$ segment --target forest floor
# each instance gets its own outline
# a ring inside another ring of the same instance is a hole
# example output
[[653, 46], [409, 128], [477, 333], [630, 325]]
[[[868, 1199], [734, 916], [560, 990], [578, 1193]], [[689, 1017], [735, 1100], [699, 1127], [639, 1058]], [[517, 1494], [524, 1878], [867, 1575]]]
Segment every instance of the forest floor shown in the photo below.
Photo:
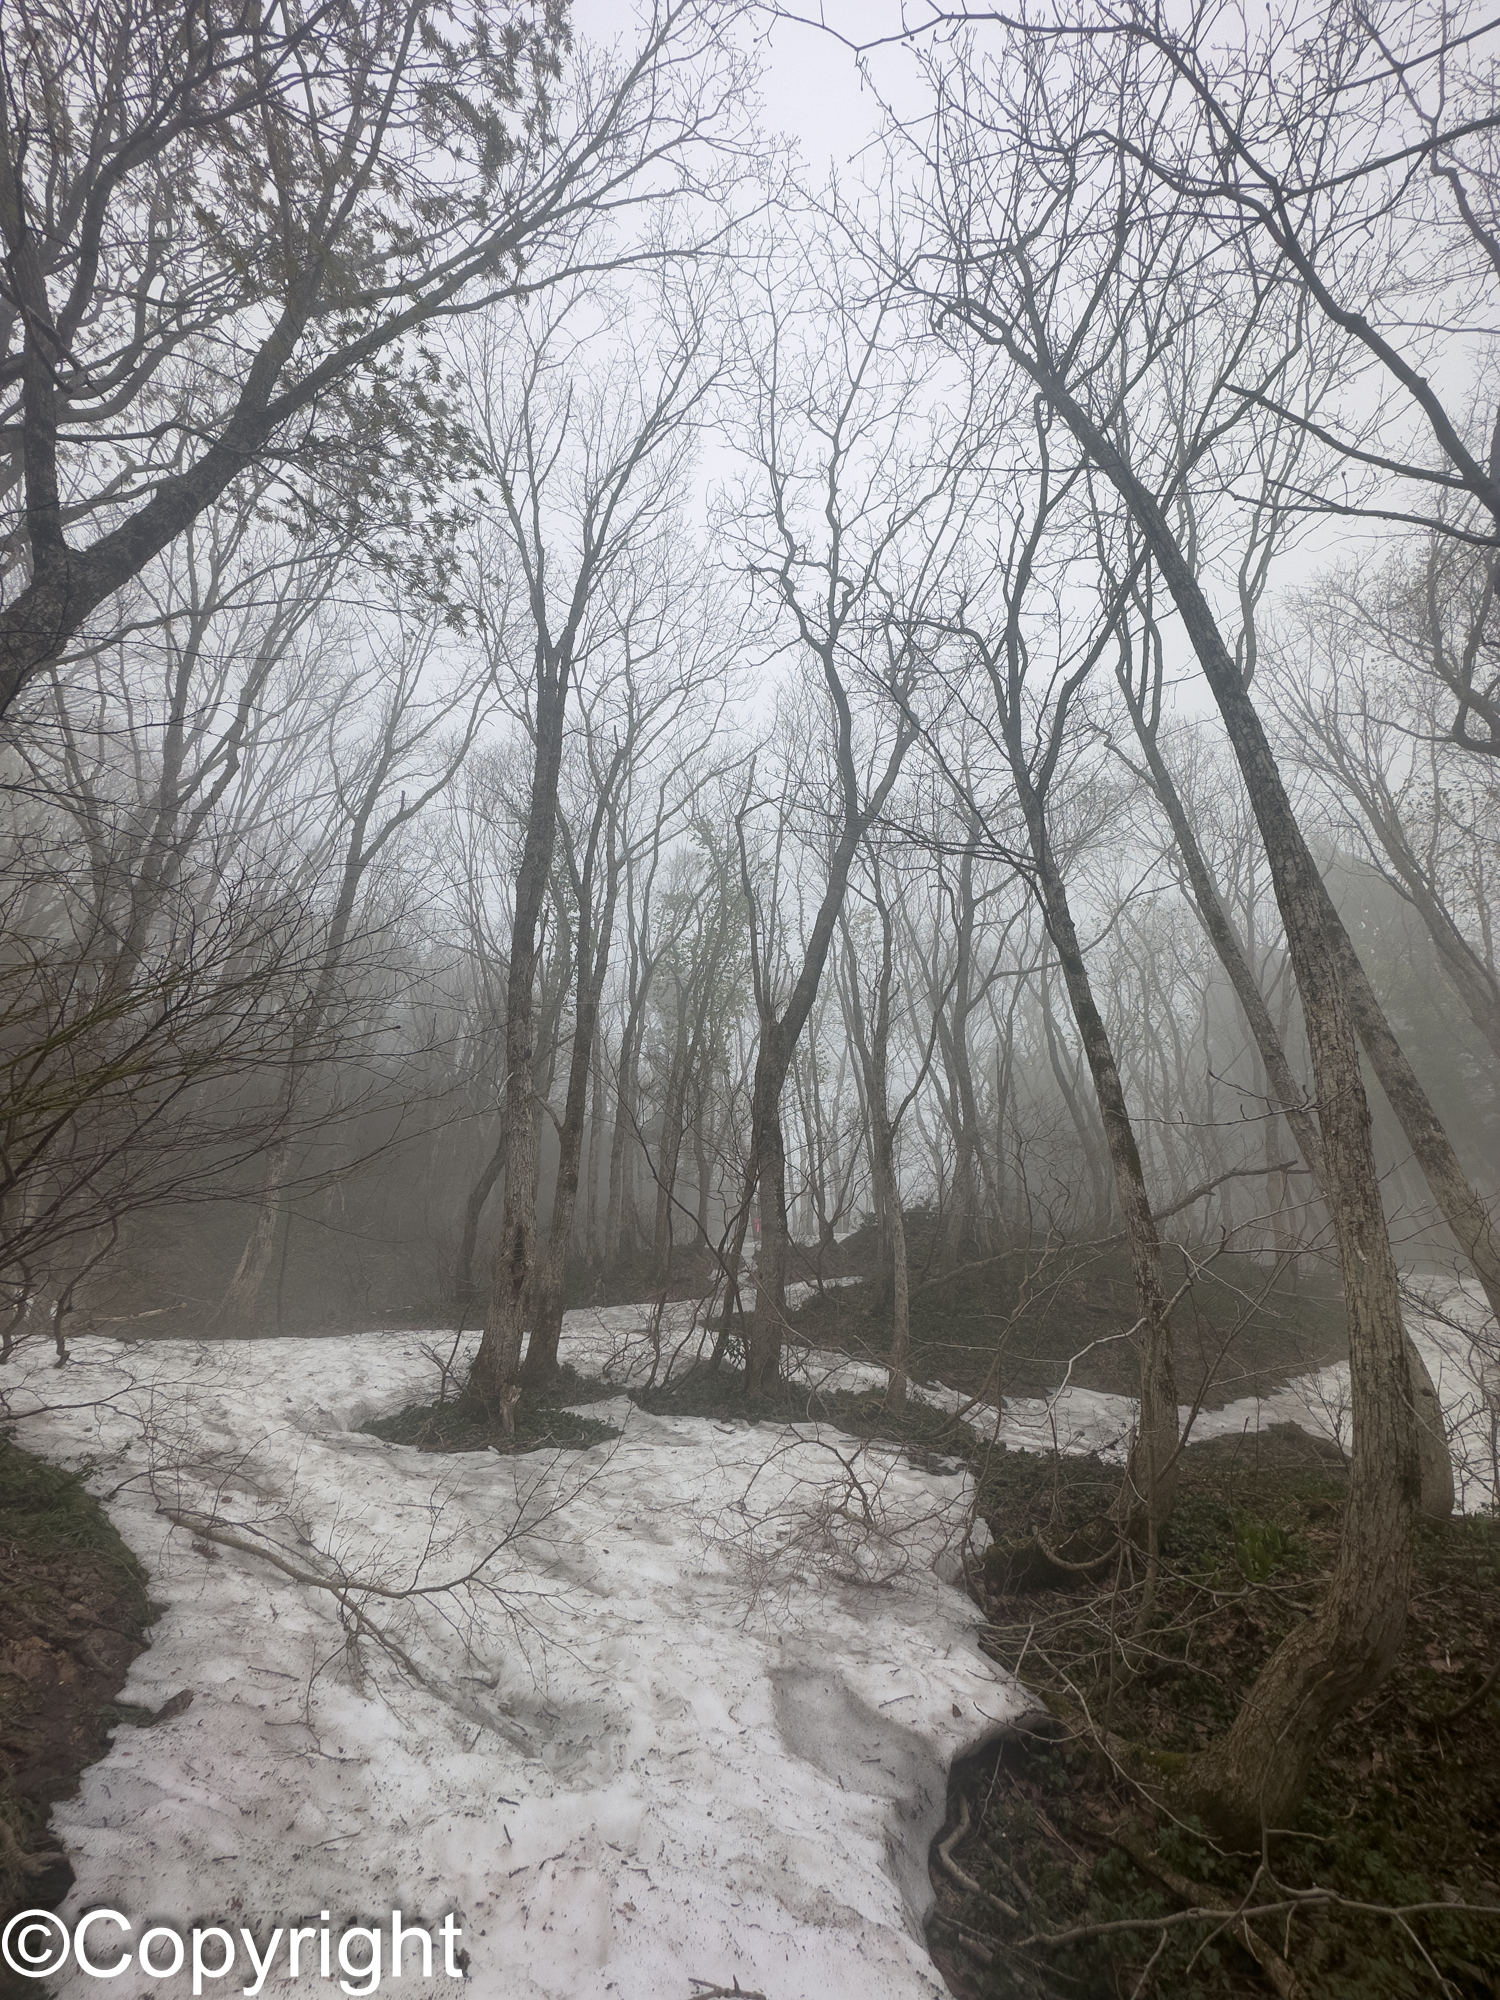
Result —
[[[72, 1882], [72, 1869], [47, 1832], [51, 1805], [76, 1791], [81, 1772], [107, 1751], [111, 1730], [122, 1721], [146, 1721], [150, 1712], [116, 1702], [131, 1661], [146, 1645], [145, 1630], [153, 1614], [143, 1569], [79, 1479], [33, 1456], [0, 1433], [0, 1922], [27, 1905], [56, 1906]], [[0, 1993], [9, 1993], [6, 1971], [0, 1967]]]
[[[988, 1349], [933, 1310], [912, 1373], [935, 1375], [944, 1347], [969, 1395], [931, 1389], [890, 1411], [863, 1285], [805, 1301], [794, 1324], [820, 1331], [795, 1380], [748, 1407], [733, 1359], [709, 1368], [701, 1315], [646, 1307], [569, 1313], [563, 1349], [572, 1363], [548, 1398], [530, 1397], [497, 1437], [446, 1393], [473, 1344], [366, 1334], [348, 1343], [87, 1343], [72, 1384], [96, 1370], [114, 1386], [93, 1432], [65, 1413], [36, 1419], [52, 1450], [84, 1468], [139, 1459], [146, 1436], [124, 1420], [131, 1398], [158, 1415], [181, 1395], [209, 1436], [233, 1439], [238, 1484], [193, 1504], [245, 1513], [274, 1552], [291, 1523], [337, 1555], [427, 1562], [440, 1525], [444, 1568], [491, 1541], [503, 1494], [532, 1512], [513, 1573], [552, 1663], [548, 1700], [527, 1682], [533, 1640], [481, 1604], [408, 1633], [421, 1681], [382, 1688], [378, 1648], [346, 1676], [317, 1664], [342, 1648], [330, 1598], [281, 1586], [235, 1550], [165, 1525], [140, 1486], [119, 1486], [129, 1538], [168, 1607], [121, 1703], [101, 1634], [111, 1624], [128, 1662], [148, 1612], [141, 1570], [76, 1480], [12, 1450], [0, 1461], [0, 1553], [31, 1562], [54, 1784], [103, 1749], [120, 1724], [142, 1725], [186, 1679], [200, 1691], [191, 1714], [148, 1742], [127, 1727], [60, 1824], [80, 1866], [77, 1898], [197, 1880], [234, 1802], [245, 1895], [354, 1895], [341, 1827], [386, 1822], [412, 1788], [432, 1803], [376, 1857], [385, 1875], [435, 1854], [506, 1941], [494, 1992], [546, 1991], [546, 1953], [609, 1965], [625, 1990], [672, 1992], [687, 1949], [780, 2000], [797, 1993], [927, 1992], [918, 1967], [901, 1956], [899, 1908], [909, 1883], [856, 1948], [815, 1900], [838, 1878], [867, 1914], [905, 1788], [949, 1768], [923, 1823], [918, 1864], [936, 1896], [927, 1937], [948, 1990], [965, 2000], [1402, 2000], [1500, 1995], [1500, 1924], [1456, 1906], [1500, 1904], [1500, 1527], [1492, 1511], [1423, 1529], [1407, 1644], [1394, 1677], [1338, 1729], [1291, 1827], [1259, 1857], [1228, 1855], [1171, 1820], [1127, 1777], [1121, 1743], [1189, 1753], [1223, 1728], [1261, 1662], [1317, 1600], [1336, 1550], [1345, 1492], [1337, 1443], [1284, 1426], [1249, 1428], [1240, 1402], [1184, 1454], [1181, 1495], [1149, 1614], [1120, 1554], [1088, 1577], [1049, 1564], [1037, 1531], [1076, 1554], [1096, 1536], [1119, 1480], [1120, 1400], [1106, 1373], [1057, 1389], [1060, 1355], [1045, 1350], [1082, 1303], [1122, 1312], [1117, 1272], [1055, 1273], [1073, 1302], [1040, 1313], [1023, 1345], [1019, 1313], [990, 1303]], [[1276, 1299], [1229, 1384], [1284, 1395], [1271, 1351], [1336, 1354], [1339, 1328], [1325, 1301]], [[506, 1714], [542, 1731], [544, 1764], [496, 1739], [463, 1751], [494, 1697], [461, 1689], [469, 1659], [510, 1660]], [[779, 1986], [752, 1952], [733, 1898], [769, 1894]], [[994, 1538], [955, 1569], [954, 1508], [968, 1495]], [[749, 1877], [712, 1857], [728, 1828], [780, 1858]], [[503, 1827], [441, 1802], [505, 1793]], [[1071, 1412], [1074, 1450], [1048, 1448], [1048, 1424]], [[1008, 1404], [955, 1410], [999, 1380]], [[36, 1880], [29, 1901], [54, 1901], [67, 1878]], [[975, 1630], [997, 1678], [974, 1682]], [[1253, 1275], [1220, 1270], [1216, 1283], [1237, 1295]]]
[[[1132, 1395], [1137, 1361], [1125, 1333], [1136, 1317], [1136, 1295], [1128, 1254], [1121, 1245], [1042, 1243], [966, 1260], [951, 1273], [926, 1268], [927, 1234], [920, 1217], [912, 1218], [911, 1375], [917, 1381], [935, 1379], [975, 1395], [1049, 1395], [1066, 1382], [1112, 1394]], [[1232, 1253], [1191, 1252], [1169, 1243], [1163, 1247], [1163, 1279], [1171, 1300], [1179, 1398], [1213, 1407], [1247, 1395], [1264, 1395], [1296, 1375], [1345, 1357], [1346, 1324], [1338, 1284], [1316, 1264], [1295, 1290], [1256, 1259]], [[833, 1347], [878, 1363], [888, 1357], [892, 1326], [891, 1305], [874, 1294], [874, 1232], [866, 1231], [837, 1245], [838, 1282], [815, 1289], [792, 1317], [795, 1331], [818, 1347]]]
[[[1406, 1642], [1393, 1675], [1334, 1730], [1289, 1827], [1257, 1854], [1232, 1854], [1155, 1806], [1125, 1769], [1125, 1743], [1190, 1754], [1222, 1731], [1275, 1644], [1318, 1603], [1336, 1555], [1347, 1480], [1337, 1448], [1284, 1425], [1249, 1439], [1219, 1438], [1188, 1447], [1152, 1607], [1142, 1614], [1143, 1580], [1125, 1557], [1086, 1579], [1038, 1564], [1034, 1532], [1087, 1534], [1113, 1496], [1119, 1472], [1092, 1459], [996, 1453], [985, 1466], [980, 1505], [998, 1535], [970, 1580], [986, 1621], [980, 1642], [1058, 1721], [1055, 1731], [1020, 1735], [956, 1771], [947, 1824], [934, 1852], [938, 1906], [929, 1927], [936, 1955], [955, 1994], [1004, 2000], [1161, 1995], [1213, 2000], [1271, 1992], [1314, 2000], [1486, 2000], [1500, 1993], [1500, 1526], [1492, 1513], [1421, 1526]], [[1221, 1913], [1282, 1906], [1242, 1926]]]

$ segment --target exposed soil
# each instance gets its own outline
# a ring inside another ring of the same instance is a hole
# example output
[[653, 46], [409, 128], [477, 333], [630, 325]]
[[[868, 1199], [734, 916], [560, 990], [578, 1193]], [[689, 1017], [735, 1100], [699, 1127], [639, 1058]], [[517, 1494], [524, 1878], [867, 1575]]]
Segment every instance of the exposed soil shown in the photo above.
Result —
[[150, 1712], [115, 1703], [129, 1664], [146, 1643], [145, 1629], [155, 1615], [147, 1596], [147, 1577], [80, 1480], [27, 1454], [0, 1433], [0, 1909], [5, 1917], [26, 1906], [54, 1907], [72, 1883], [72, 1869], [48, 1833], [50, 1805], [76, 1791], [80, 1772], [107, 1750], [111, 1730], [124, 1720], [148, 1721]]

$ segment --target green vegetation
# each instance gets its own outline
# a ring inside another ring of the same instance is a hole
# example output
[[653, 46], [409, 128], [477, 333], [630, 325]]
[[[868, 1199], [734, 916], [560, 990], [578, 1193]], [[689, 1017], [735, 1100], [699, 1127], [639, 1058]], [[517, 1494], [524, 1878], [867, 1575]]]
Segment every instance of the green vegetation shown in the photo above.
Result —
[[[1176, 1761], [1227, 1727], [1247, 1686], [1281, 1638], [1315, 1604], [1336, 1551], [1346, 1486], [1332, 1448], [1285, 1426], [1253, 1438], [1209, 1441], [1185, 1452], [1180, 1500], [1163, 1539], [1159, 1575], [1126, 1549], [1101, 1573], [1035, 1578], [1012, 1558], [1041, 1532], [1050, 1545], [1098, 1520], [1114, 1480], [1098, 1461], [996, 1453], [983, 1470], [982, 1504], [997, 1539], [972, 1581], [987, 1618], [982, 1643], [1029, 1688], [1045, 1721], [955, 1774], [950, 1826], [965, 1814], [973, 1830], [951, 1846], [930, 1935], [957, 1991], [996, 2000], [1160, 1994], [1190, 2000], [1276, 1992], [1337, 2000], [1500, 1994], [1500, 1694], [1488, 1677], [1500, 1652], [1500, 1521], [1471, 1517], [1421, 1527], [1407, 1641], [1392, 1676], [1334, 1731], [1291, 1827], [1268, 1836], [1264, 1855], [1229, 1854], [1152, 1802]], [[1282, 1906], [1247, 1925], [1201, 1913]]]
[[73, 1792], [80, 1771], [104, 1753], [111, 1729], [130, 1715], [113, 1702], [130, 1661], [143, 1645], [145, 1628], [155, 1614], [148, 1598], [146, 1575], [79, 1478], [27, 1454], [0, 1432], [0, 1913], [58, 1902], [72, 1878], [66, 1862], [47, 1842], [49, 1804]]

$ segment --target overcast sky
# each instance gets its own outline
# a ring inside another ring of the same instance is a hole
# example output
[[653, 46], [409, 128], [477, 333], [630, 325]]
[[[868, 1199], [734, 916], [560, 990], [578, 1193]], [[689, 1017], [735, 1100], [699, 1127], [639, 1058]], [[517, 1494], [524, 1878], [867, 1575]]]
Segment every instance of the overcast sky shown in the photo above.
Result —
[[[768, 129], [795, 140], [816, 182], [831, 164], [844, 168], [867, 143], [879, 124], [879, 107], [869, 87], [861, 80], [853, 54], [830, 35], [787, 18], [773, 22], [768, 7], [764, 26], [762, 83]], [[900, 28], [901, 0], [786, 0], [788, 13], [819, 14], [850, 40], [872, 39]], [[591, 40], [609, 40], [633, 32], [637, 11], [631, 0], [573, 0], [574, 31]], [[886, 52], [875, 58], [882, 89], [897, 84], [910, 59], [897, 52]]]

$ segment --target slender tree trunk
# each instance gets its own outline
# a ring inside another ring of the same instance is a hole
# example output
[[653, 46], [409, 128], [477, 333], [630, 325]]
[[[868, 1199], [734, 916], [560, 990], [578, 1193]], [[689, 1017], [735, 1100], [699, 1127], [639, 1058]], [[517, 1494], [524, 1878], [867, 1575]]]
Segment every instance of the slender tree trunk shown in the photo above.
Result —
[[890, 1280], [892, 1332], [888, 1355], [887, 1410], [901, 1410], [907, 1402], [910, 1347], [910, 1302], [909, 1265], [896, 1162], [896, 1132], [889, 1105], [888, 1084], [894, 930], [890, 909], [881, 893], [878, 865], [875, 874], [875, 898], [882, 925], [882, 950], [872, 1015], [867, 1015], [860, 989], [856, 956], [846, 927], [845, 936], [849, 966], [848, 999], [849, 1023], [864, 1078], [864, 1094], [869, 1122], [873, 1185], [878, 1208], [887, 1219], [891, 1261]]
[[1097, 1099], [1130, 1251], [1140, 1321], [1134, 1337], [1140, 1380], [1140, 1415], [1121, 1501], [1121, 1524], [1128, 1532], [1154, 1534], [1170, 1515], [1176, 1483], [1180, 1435], [1172, 1335], [1162, 1276], [1161, 1248], [1130, 1114], [1106, 1026], [1097, 1007], [1061, 875], [1055, 864], [1039, 801], [1026, 782], [1022, 798], [1050, 938], [1056, 950]]
[[615, 912], [615, 879], [613, 870], [595, 941], [587, 915], [592, 886], [592, 867], [585, 870], [579, 898], [578, 992], [549, 1241], [535, 1293], [531, 1334], [521, 1381], [529, 1389], [545, 1388], [557, 1373], [567, 1261], [571, 1245], [584, 1139], [587, 1091], [593, 1060], [599, 1001], [607, 969]]
[[471, 1188], [465, 1207], [465, 1214], [455, 1266], [454, 1291], [460, 1307], [474, 1295], [473, 1264], [479, 1228], [484, 1208], [505, 1167], [508, 1149], [508, 1134], [505, 1104], [502, 1100], [498, 1135], [495, 1145]]
[[657, 1184], [652, 1250], [655, 1279], [658, 1284], [665, 1282], [673, 1240], [673, 1201], [684, 1134], [684, 1115], [690, 1053], [686, 1030], [686, 993], [679, 984], [678, 996], [679, 1012], [672, 1067], [663, 1107], [661, 1136], [658, 1149]]
[[587, 1194], [585, 1216], [586, 1256], [591, 1267], [597, 1263], [601, 1252], [599, 1227], [600, 1168], [603, 1145], [605, 1095], [601, 1039], [596, 1031], [594, 1064], [590, 1100], [591, 1111], [587, 1152], [586, 1179]]
[[747, 1400], [770, 1395], [778, 1383], [784, 1337], [789, 1243], [785, 1185], [785, 1153], [780, 1104], [789, 1062], [781, 1055], [782, 1036], [774, 1022], [765, 1022], [756, 1072], [752, 1106], [760, 1228], [755, 1284], [755, 1305], [747, 1342], [745, 1388]]
[[638, 1146], [635, 1116], [639, 1093], [638, 1084], [640, 1047], [652, 968], [645, 968], [630, 1008], [622, 1038], [612, 1133], [606, 1218], [605, 1261], [611, 1265], [636, 1247], [635, 1204], [633, 1190], [635, 1150]]
[[1098, 1158], [1094, 1131], [1084, 1112], [1062, 1059], [1053, 1018], [1046, 963], [1041, 970], [1041, 1005], [1044, 1036], [1050, 1068], [1069, 1113], [1088, 1175], [1092, 1208], [1091, 1225], [1100, 1234], [1108, 1229], [1112, 1212], [1108, 1177]]
[[275, 1253], [277, 1229], [283, 1214], [283, 1195], [293, 1150], [289, 1140], [281, 1140], [273, 1147], [264, 1172], [255, 1218], [230, 1283], [215, 1315], [215, 1332], [229, 1334], [248, 1331], [255, 1326], [262, 1294]]
[[539, 1107], [536, 1094], [534, 1024], [540, 922], [554, 850], [568, 670], [566, 660], [540, 674], [536, 714], [535, 757], [521, 862], [517, 877], [507, 991], [504, 1112], [509, 1139], [499, 1244], [494, 1259], [483, 1334], [464, 1393], [493, 1414], [508, 1406], [501, 1397], [518, 1382], [524, 1326], [523, 1318], [535, 1260], [536, 1211], [539, 1171]]

